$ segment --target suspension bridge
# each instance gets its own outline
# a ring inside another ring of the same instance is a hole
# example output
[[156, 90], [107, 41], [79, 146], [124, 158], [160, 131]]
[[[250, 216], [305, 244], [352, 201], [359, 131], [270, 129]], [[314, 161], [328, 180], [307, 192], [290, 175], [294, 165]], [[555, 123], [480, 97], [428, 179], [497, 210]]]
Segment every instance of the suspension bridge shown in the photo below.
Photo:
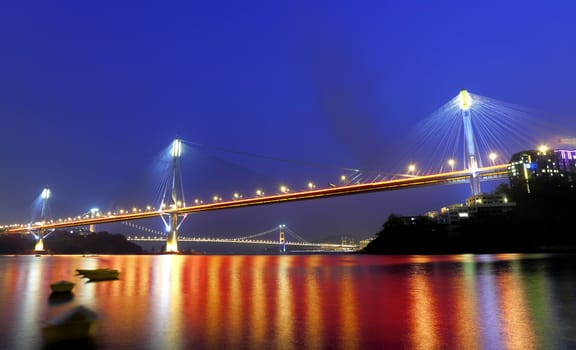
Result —
[[[94, 225], [118, 222], [132, 222], [136, 220], [159, 217], [164, 221], [165, 232], [160, 235], [132, 236], [128, 239], [146, 241], [166, 241], [165, 251], [169, 253], [178, 253], [178, 241], [260, 244], [277, 244], [284, 248], [288, 245], [314, 246], [329, 249], [354, 249], [354, 245], [346, 244], [332, 245], [307, 242], [297, 235], [291, 235], [299, 238], [293, 241], [285, 240], [286, 228], [280, 226], [277, 240], [256, 239], [259, 235], [231, 238], [188, 237], [179, 234], [179, 229], [187, 215], [194, 213], [306, 200], [311, 200], [356, 194], [395, 190], [436, 185], [469, 183], [472, 197], [481, 193], [480, 182], [485, 181], [506, 178], [508, 174], [508, 163], [496, 164], [492, 152], [487, 166], [484, 166], [480, 150], [492, 149], [496, 146], [503, 147], [498, 150], [505, 156], [521, 150], [518, 144], [512, 145], [517, 148], [509, 152], [504, 150], [505, 142], [513, 139], [501, 139], [506, 136], [496, 127], [502, 124], [510, 127], [510, 113], [506, 111], [500, 115], [492, 100], [469, 94], [466, 90], [462, 90], [455, 98], [450, 101], [433, 116], [432, 120], [440, 115], [451, 123], [451, 128], [459, 128], [457, 133], [450, 136], [439, 134], [443, 138], [438, 142], [444, 145], [442, 157], [448, 158], [449, 170], [417, 172], [411, 163], [407, 171], [385, 179], [364, 182], [357, 177], [354, 182], [338, 185], [330, 184], [322, 189], [310, 182], [305, 190], [293, 191], [282, 185], [279, 193], [268, 195], [259, 190], [251, 197], [245, 197], [236, 193], [228, 200], [215, 196], [211, 202], [205, 203], [196, 199], [192, 205], [186, 204], [182, 186], [182, 177], [180, 167], [182, 151], [182, 140], [177, 139], [172, 142], [170, 153], [171, 157], [170, 174], [158, 207], [134, 208], [128, 211], [107, 211], [95, 210], [83, 215], [53, 220], [46, 218], [45, 207], [50, 195], [50, 190], [46, 187], [42, 193], [42, 217], [38, 222], [3, 226], [3, 231], [9, 233], [32, 233], [37, 241], [35, 249], [39, 251], [44, 250], [44, 239], [51, 231], [72, 227], [89, 227], [93, 230]], [[455, 169], [454, 155], [457, 151], [463, 154], [462, 169]], [[483, 125], [489, 127], [491, 138], [475, 136]], [[484, 117], [493, 118], [494, 114], [504, 120], [492, 123], [480, 122]], [[423, 123], [431, 134], [439, 135], [434, 125]], [[455, 144], [462, 142], [464, 146], [463, 151], [459, 151]], [[494, 146], [489, 144], [490, 139], [496, 139], [498, 143]], [[445, 150], [452, 148], [449, 158]], [[525, 131], [529, 131], [527, 126], [523, 125]], [[455, 113], [456, 117], [449, 115]]]
[[[283, 224], [276, 227], [257, 233], [245, 236], [240, 236], [231, 238], [213, 237], [191, 236], [179, 233], [178, 242], [209, 243], [220, 243], [243, 244], [272, 246], [279, 247], [279, 252], [286, 252], [286, 247], [297, 247], [327, 251], [354, 251], [358, 249], [358, 244], [344, 237], [340, 243], [322, 243], [310, 242]], [[167, 237], [165, 232], [160, 231], [141, 226], [133, 222], [129, 221], [124, 224], [149, 233], [146, 235], [128, 235], [127, 239], [131, 241], [140, 242], [165, 242]], [[277, 234], [277, 239], [269, 238]]]

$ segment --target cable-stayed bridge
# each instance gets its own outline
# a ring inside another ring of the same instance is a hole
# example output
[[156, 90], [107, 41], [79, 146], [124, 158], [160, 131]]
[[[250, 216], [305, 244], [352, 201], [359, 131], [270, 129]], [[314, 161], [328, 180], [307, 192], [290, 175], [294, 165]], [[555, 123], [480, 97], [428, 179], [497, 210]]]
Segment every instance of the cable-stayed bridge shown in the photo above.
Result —
[[[94, 210], [86, 214], [53, 220], [46, 216], [45, 206], [50, 196], [48, 187], [42, 193], [42, 218], [34, 223], [4, 226], [2, 230], [9, 233], [33, 233], [37, 240], [36, 250], [43, 250], [43, 238], [53, 230], [118, 222], [130, 222], [137, 220], [158, 217], [162, 218], [167, 233], [162, 237], [166, 242], [166, 252], [178, 252], [178, 242], [187, 239], [178, 230], [188, 214], [219, 210], [334, 197], [365, 193], [405, 189], [426, 186], [469, 183], [472, 196], [481, 193], [480, 185], [482, 181], [506, 178], [508, 164], [501, 159], [509, 159], [509, 155], [527, 148], [534, 146], [528, 136], [517, 132], [509, 137], [502, 131], [514, 127], [512, 119], [514, 108], [497, 106], [493, 100], [469, 94], [463, 89], [459, 95], [450, 101], [423, 124], [422, 135], [414, 137], [424, 151], [436, 151], [436, 158], [419, 151], [413, 153], [421, 157], [420, 164], [428, 162], [448, 164], [448, 167], [441, 167], [439, 171], [422, 165], [417, 169], [412, 161], [403, 172], [394, 171], [392, 176], [367, 180], [360, 177], [362, 172], [358, 171], [353, 175], [353, 181], [344, 181], [337, 185], [329, 183], [325, 188], [309, 183], [305, 190], [293, 191], [283, 185], [277, 193], [268, 194], [258, 189], [253, 196], [245, 196], [235, 193], [230, 200], [217, 196], [207, 202], [195, 200], [191, 205], [186, 203], [182, 184], [184, 179], [179, 171], [183, 145], [180, 139], [175, 139], [170, 148], [170, 168], [159, 205], [155, 207], [149, 206], [127, 210], [112, 211]], [[523, 132], [534, 131], [529, 129], [535, 125], [525, 123], [520, 125]], [[212, 238], [214, 242], [239, 242], [233, 239]], [[426, 138], [434, 139], [436, 143], [431, 146], [423, 143]], [[244, 239], [252, 244], [269, 244], [255, 242], [260, 240]], [[280, 238], [273, 244], [288, 243]], [[495, 149], [501, 156], [497, 165]], [[516, 138], [523, 139], [523, 144], [516, 142]], [[187, 237], [191, 242], [200, 238]], [[463, 158], [457, 162], [457, 154]], [[149, 237], [145, 239], [161, 239]]]

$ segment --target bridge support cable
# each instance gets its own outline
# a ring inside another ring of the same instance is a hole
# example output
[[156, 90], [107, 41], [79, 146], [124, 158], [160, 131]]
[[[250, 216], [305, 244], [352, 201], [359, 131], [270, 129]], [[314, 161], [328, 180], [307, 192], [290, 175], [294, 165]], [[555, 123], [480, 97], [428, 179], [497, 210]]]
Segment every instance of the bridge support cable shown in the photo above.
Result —
[[308, 241], [299, 235], [295, 232], [288, 228], [284, 226], [284, 230], [292, 237], [294, 238], [298, 241], [302, 243], [310, 244], [311, 242]]
[[240, 237], [234, 238], [232, 239], [239, 240], [248, 240], [263, 236], [267, 234], [269, 234], [276, 231], [278, 228], [279, 227], [274, 227], [274, 228], [258, 233], [247, 236]]
[[167, 237], [167, 233], [163, 231], [158, 230], [149, 228], [141, 225], [136, 224], [130, 221], [122, 221], [122, 224], [136, 229], [142, 231], [152, 234], [157, 236], [166, 238]]

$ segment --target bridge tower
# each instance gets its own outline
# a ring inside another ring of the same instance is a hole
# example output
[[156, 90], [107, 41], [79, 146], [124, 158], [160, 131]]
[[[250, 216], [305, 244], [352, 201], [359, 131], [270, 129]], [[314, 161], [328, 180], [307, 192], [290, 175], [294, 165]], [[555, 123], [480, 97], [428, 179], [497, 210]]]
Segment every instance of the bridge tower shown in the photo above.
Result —
[[279, 237], [280, 249], [282, 253], [285, 253], [286, 251], [285, 232], [284, 231], [285, 226], [286, 225], [282, 224], [280, 225], [279, 226]]
[[178, 253], [178, 229], [186, 217], [186, 214], [179, 214], [175, 212], [170, 212], [171, 210], [175, 210], [179, 207], [185, 206], [185, 203], [181, 184], [180, 163], [180, 158], [182, 150], [182, 143], [180, 139], [175, 139], [172, 144], [171, 153], [172, 160], [171, 175], [171, 180], [166, 191], [169, 196], [168, 203], [165, 203], [163, 198], [161, 206], [161, 210], [168, 209], [169, 224], [164, 221], [169, 231], [168, 238], [166, 244], [166, 253]]
[[470, 181], [471, 191], [473, 196], [480, 194], [480, 179], [478, 175], [478, 158], [475, 145], [471, 120], [470, 108], [473, 102], [468, 94], [467, 90], [464, 89], [460, 91], [459, 98], [459, 104], [461, 111], [461, 116], [462, 114], [466, 146], [466, 154], [468, 162], [468, 169], [470, 172]]
[[[40, 222], [44, 225], [46, 220], [47, 210], [47, 203], [51, 193], [50, 189], [46, 186], [41, 193], [42, 206], [41, 209], [41, 215]], [[45, 251], [44, 244], [44, 238], [46, 231], [43, 227], [41, 227], [38, 234], [37, 239], [34, 250], [37, 252]]]

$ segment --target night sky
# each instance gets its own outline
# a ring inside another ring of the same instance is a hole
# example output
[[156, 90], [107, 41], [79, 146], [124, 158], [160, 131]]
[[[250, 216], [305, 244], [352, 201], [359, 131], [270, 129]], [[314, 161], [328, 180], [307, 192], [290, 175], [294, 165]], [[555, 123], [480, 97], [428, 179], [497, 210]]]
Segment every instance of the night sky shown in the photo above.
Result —
[[[177, 136], [188, 144], [181, 163], [187, 202], [199, 197], [207, 201], [215, 194], [230, 198], [234, 190], [249, 196], [258, 186], [271, 194], [282, 183], [294, 189], [304, 188], [307, 180], [314, 180], [320, 187], [337, 181], [344, 168], [375, 170], [398, 168], [399, 145], [413, 127], [465, 88], [470, 92], [542, 111], [542, 117], [560, 123], [574, 120], [576, 69], [576, 4], [572, 1], [484, 1], [480, 2], [378, 1], [289, 1], [157, 2], [5, 1], [0, 4], [0, 224], [27, 222], [40, 214], [33, 202], [46, 184], [53, 192], [49, 210], [54, 218], [78, 215], [95, 206], [105, 210], [157, 203], [162, 153]], [[465, 200], [470, 188], [465, 184], [351, 196], [190, 215], [180, 232], [210, 235], [248, 234], [284, 224], [307, 239], [335, 235], [368, 237], [377, 232], [391, 213], [413, 215]], [[141, 222], [147, 226], [159, 226], [160, 219]]]

